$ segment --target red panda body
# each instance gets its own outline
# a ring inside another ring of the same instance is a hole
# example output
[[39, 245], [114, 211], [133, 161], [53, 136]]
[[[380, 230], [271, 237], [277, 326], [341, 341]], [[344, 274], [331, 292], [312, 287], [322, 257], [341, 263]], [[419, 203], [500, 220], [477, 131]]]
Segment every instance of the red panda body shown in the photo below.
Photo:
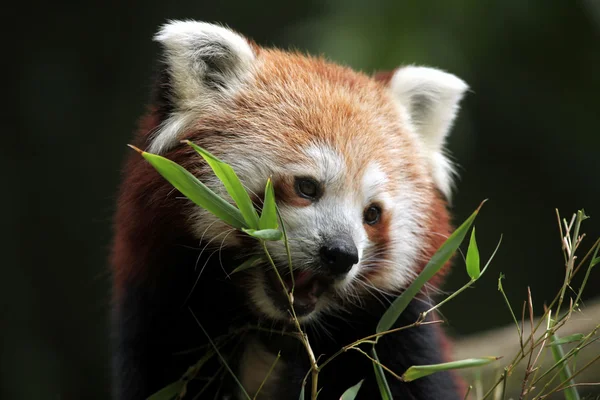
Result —
[[[164, 62], [152, 105], [133, 144], [162, 155], [186, 167], [217, 193], [226, 193], [204, 162], [180, 140], [189, 139], [231, 164], [255, 200], [261, 199], [267, 178], [272, 177], [278, 206], [289, 234], [296, 283], [295, 306], [317, 356], [328, 357], [347, 344], [374, 333], [377, 322], [391, 301], [413, 280], [451, 231], [446, 204], [453, 173], [442, 148], [466, 85], [457, 77], [431, 68], [406, 67], [375, 79], [320, 59], [259, 47], [228, 29], [204, 23], [175, 21], [164, 26], [155, 38], [164, 46]], [[310, 363], [298, 339], [276, 333], [290, 328], [286, 305], [268, 269], [259, 267], [228, 276], [236, 266], [260, 250], [257, 244], [182, 197], [137, 154], [130, 155], [119, 197], [112, 261], [114, 280], [114, 391], [116, 399], [143, 399], [179, 378], [211, 348], [203, 329], [214, 339], [250, 396], [254, 395], [279, 351], [282, 357], [261, 390], [258, 399], [297, 399]], [[382, 363], [399, 375], [412, 365], [446, 362], [445, 338], [439, 326], [427, 325], [384, 336], [377, 346]], [[358, 352], [343, 353], [319, 373], [320, 399], [338, 399], [344, 390], [365, 378], [358, 399], [380, 398], [371, 362]], [[188, 398], [242, 399], [239, 387], [214, 356], [188, 386]], [[460, 387], [450, 373], [440, 373], [408, 384], [389, 378], [393, 398], [430, 399], [462, 399]], [[422, 298], [413, 301], [395, 326], [411, 324], [430, 304]], [[282, 243], [272, 243], [269, 249], [283, 274], [287, 259]], [[441, 274], [429, 284], [437, 287]]]

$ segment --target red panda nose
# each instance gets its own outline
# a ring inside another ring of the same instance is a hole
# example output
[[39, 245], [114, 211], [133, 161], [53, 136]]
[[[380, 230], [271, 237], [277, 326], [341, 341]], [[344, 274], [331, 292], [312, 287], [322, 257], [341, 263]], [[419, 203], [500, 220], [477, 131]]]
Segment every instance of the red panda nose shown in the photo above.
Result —
[[327, 269], [327, 272], [335, 276], [345, 274], [350, 271], [353, 265], [359, 262], [358, 250], [351, 237], [341, 237], [329, 241], [320, 248], [320, 258], [322, 263], [322, 267]]

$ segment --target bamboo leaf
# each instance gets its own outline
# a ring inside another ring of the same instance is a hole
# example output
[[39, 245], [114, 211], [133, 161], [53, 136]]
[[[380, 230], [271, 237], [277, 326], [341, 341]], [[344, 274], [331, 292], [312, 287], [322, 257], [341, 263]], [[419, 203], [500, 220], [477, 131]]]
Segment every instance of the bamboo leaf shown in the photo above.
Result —
[[227, 191], [238, 207], [245, 220], [248, 227], [255, 229], [259, 228], [259, 221], [257, 212], [247, 192], [232, 167], [207, 151], [187, 139], [185, 142], [201, 155], [224, 185]]
[[241, 265], [240, 265], [233, 270], [229, 275], [233, 275], [234, 274], [251, 268], [254, 267], [260, 263], [263, 259], [262, 255], [256, 255], [244, 261]]
[[559, 345], [566, 344], [574, 342], [578, 342], [582, 340], [585, 336], [582, 334], [573, 334], [557, 340], [550, 343], [547, 346]]
[[556, 333], [551, 336], [553, 345], [551, 347], [553, 357], [556, 364], [560, 370], [560, 377], [561, 381], [566, 387], [563, 392], [564, 396], [566, 400], [580, 400], [580, 397], [576, 388], [577, 387], [571, 386], [575, 383], [572, 378], [572, 374], [569, 366], [566, 362], [565, 358], [565, 354], [561, 344], [557, 343], [561, 340]]
[[276, 241], [280, 240], [283, 236], [282, 232], [276, 229], [268, 229], [260, 230], [248, 229], [242, 228], [242, 231], [255, 238], [270, 241]]
[[371, 350], [372, 356], [378, 363], [373, 362], [373, 365], [377, 383], [379, 388], [382, 400], [393, 400], [392, 394], [384, 372], [374, 346], [373, 346]]
[[468, 368], [482, 366], [490, 363], [499, 359], [501, 357], [484, 357], [480, 358], [473, 358], [438, 364], [415, 366], [408, 368], [401, 378], [406, 382], [410, 382], [437, 372], [451, 370]]
[[133, 146], [129, 146], [137, 151], [168, 181], [185, 196], [197, 205], [205, 209], [230, 225], [238, 229], [247, 226], [242, 215], [239, 210], [219, 196], [201, 182], [192, 174], [176, 163], [161, 156], [141, 151]]
[[340, 399], [341, 400], [354, 400], [356, 397], [361, 387], [364, 380], [365, 379], [363, 379], [355, 385], [346, 390], [342, 395]]
[[305, 400], [305, 394], [304, 396], [305, 391], [305, 387], [306, 386], [302, 385], [300, 393], [299, 400]]
[[480, 266], [480, 257], [475, 234], [475, 227], [473, 227], [471, 234], [469, 245], [467, 252], [466, 259], [466, 266], [467, 272], [469, 276], [472, 280], [476, 280], [480, 277], [481, 273]]
[[380, 333], [389, 330], [410, 302], [419, 292], [424, 284], [432, 278], [450, 259], [463, 240], [475, 219], [484, 202], [482, 202], [475, 212], [458, 228], [449, 237], [436, 252], [420, 274], [410, 286], [394, 301], [381, 318], [377, 326], [376, 333]]
[[269, 177], [265, 189], [265, 194], [262, 211], [259, 222], [259, 229], [263, 230], [266, 229], [277, 229], [278, 227], [277, 212], [276, 207], [274, 190], [272, 182]]

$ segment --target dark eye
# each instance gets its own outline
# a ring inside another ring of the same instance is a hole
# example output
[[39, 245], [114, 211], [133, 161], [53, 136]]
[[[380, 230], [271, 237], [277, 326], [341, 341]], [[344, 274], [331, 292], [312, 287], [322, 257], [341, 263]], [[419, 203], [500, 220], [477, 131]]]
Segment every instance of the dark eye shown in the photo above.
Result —
[[319, 197], [319, 186], [317, 182], [313, 179], [309, 178], [296, 178], [295, 185], [296, 191], [299, 196], [309, 199], [313, 200]]
[[370, 225], [373, 225], [377, 223], [380, 219], [381, 215], [381, 211], [380, 207], [373, 205], [367, 208], [364, 212], [364, 222]]

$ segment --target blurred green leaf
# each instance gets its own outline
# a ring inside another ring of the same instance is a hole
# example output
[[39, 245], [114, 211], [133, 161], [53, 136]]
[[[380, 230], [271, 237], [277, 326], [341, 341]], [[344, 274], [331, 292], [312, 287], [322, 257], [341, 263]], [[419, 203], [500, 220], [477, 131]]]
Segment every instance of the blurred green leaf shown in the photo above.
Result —
[[306, 386], [302, 385], [300, 393], [299, 400], [305, 400], [305, 394], [304, 396], [305, 391], [305, 387]]
[[577, 342], [581, 341], [584, 337], [584, 335], [582, 334], [573, 334], [557, 340], [550, 343], [548, 346], [556, 345], [569, 344], [567, 343]]
[[466, 266], [468, 274], [472, 280], [476, 280], [480, 277], [481, 273], [480, 266], [480, 257], [475, 234], [475, 227], [473, 227], [471, 234], [469, 245], [467, 252], [466, 259]]
[[255, 266], [262, 261], [263, 261], [263, 256], [261, 255], [255, 255], [242, 263], [242, 264], [235, 268], [230, 274], [231, 275], [251, 268]]
[[185, 196], [199, 206], [205, 209], [230, 225], [238, 229], [247, 226], [242, 215], [239, 210], [219, 196], [201, 182], [193, 175], [176, 163], [161, 156], [142, 151], [132, 146], [130, 146], [140, 153], [160, 174]]
[[[569, 386], [574, 384], [570, 368], [566, 362], [564, 350], [559, 342], [561, 340], [555, 332], [551, 337], [552, 343], [551, 350], [555, 364], [560, 370], [560, 375], [561, 385]], [[576, 388], [572, 386], [564, 389], [563, 393], [566, 400], [580, 400], [580, 397]]]
[[354, 400], [356, 397], [364, 380], [365, 379], [363, 379], [355, 385], [346, 390], [341, 397], [340, 400]]
[[253, 237], [264, 240], [271, 241], [276, 241], [280, 240], [283, 236], [282, 232], [276, 229], [270, 229], [258, 230], [242, 228], [242, 231]]
[[383, 369], [380, 364], [381, 364], [374, 346], [373, 346], [371, 350], [372, 356], [377, 362], [373, 362], [374, 371], [376, 378], [377, 383], [379, 388], [382, 400], [393, 400], [392, 394]]
[[462, 360], [438, 364], [429, 365], [413, 366], [407, 369], [405, 373], [402, 375], [402, 379], [407, 382], [410, 382], [437, 372], [451, 370], [468, 368], [486, 365], [499, 359], [499, 357], [495, 357], [491, 357], [473, 358]]
[[474, 221], [484, 202], [482, 202], [475, 212], [459, 227], [450, 236], [437, 251], [416, 279], [392, 304], [386, 311], [380, 320], [377, 326], [376, 333], [380, 333], [389, 330], [410, 302], [419, 292], [424, 284], [432, 278], [450, 259], [463, 240]]
[[266, 229], [274, 229], [278, 228], [277, 212], [276, 207], [274, 190], [272, 182], [269, 177], [265, 189], [265, 195], [261, 214], [259, 222], [259, 229], [263, 230]]
[[201, 155], [224, 185], [227, 191], [238, 207], [245, 220], [248, 227], [255, 229], [259, 228], [259, 222], [258, 215], [248, 194], [232, 167], [207, 151], [188, 140], [183, 142], [185, 142]]

